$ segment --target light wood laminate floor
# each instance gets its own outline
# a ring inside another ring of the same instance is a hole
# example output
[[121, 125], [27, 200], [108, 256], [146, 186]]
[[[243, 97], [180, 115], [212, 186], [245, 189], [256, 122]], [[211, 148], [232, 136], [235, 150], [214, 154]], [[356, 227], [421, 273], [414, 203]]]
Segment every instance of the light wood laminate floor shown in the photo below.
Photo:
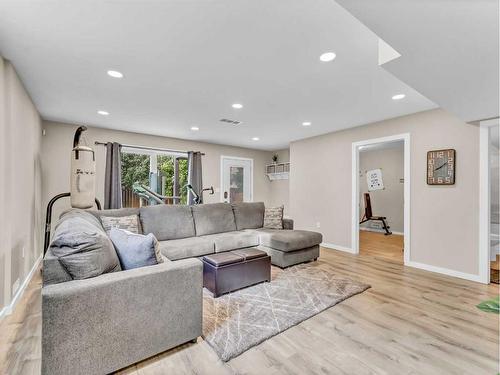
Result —
[[404, 253], [402, 250], [404, 246], [404, 236], [395, 234], [387, 235], [383, 233], [374, 232], [363, 230], [359, 230], [359, 250], [361, 254], [375, 257], [383, 259], [388, 259], [402, 264], [404, 261]]
[[[322, 249], [319, 261], [321, 266], [343, 276], [371, 284], [372, 288], [337, 305], [249, 350], [226, 364], [220, 361], [207, 343], [200, 338], [196, 344], [186, 344], [121, 371], [122, 374], [355, 374], [475, 374], [496, 374], [499, 370], [499, 316], [478, 310], [474, 305], [498, 294], [498, 286], [479, 284], [403, 266], [400, 262], [364, 254], [357, 256], [333, 250]], [[0, 323], [0, 374], [38, 374], [40, 370], [41, 297], [40, 292], [41, 277], [37, 273], [14, 312]]]

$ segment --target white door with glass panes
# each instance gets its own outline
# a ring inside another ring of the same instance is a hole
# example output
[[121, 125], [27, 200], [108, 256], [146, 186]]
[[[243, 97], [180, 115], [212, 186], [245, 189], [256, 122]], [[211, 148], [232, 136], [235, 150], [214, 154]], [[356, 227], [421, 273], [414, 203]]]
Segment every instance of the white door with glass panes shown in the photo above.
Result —
[[230, 203], [245, 202], [251, 202], [253, 199], [253, 159], [242, 158], [226, 156], [221, 156], [221, 201]]

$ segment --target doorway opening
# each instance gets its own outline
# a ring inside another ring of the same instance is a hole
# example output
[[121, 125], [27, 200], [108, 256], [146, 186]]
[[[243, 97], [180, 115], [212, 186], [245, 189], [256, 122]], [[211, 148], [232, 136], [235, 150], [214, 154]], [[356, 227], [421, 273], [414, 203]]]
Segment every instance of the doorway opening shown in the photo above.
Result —
[[253, 201], [253, 159], [228, 156], [221, 156], [221, 201], [229, 203], [248, 202]]
[[367, 140], [353, 143], [352, 150], [352, 252], [405, 264], [410, 260], [409, 224], [410, 210], [409, 200], [410, 182], [410, 134], [404, 134], [387, 137]]
[[479, 236], [480, 260], [480, 280], [484, 283], [500, 283], [500, 214], [499, 191], [500, 181], [499, 168], [500, 160], [499, 144], [500, 140], [499, 127], [499, 118], [479, 122], [480, 124], [480, 194], [479, 198], [480, 204]]

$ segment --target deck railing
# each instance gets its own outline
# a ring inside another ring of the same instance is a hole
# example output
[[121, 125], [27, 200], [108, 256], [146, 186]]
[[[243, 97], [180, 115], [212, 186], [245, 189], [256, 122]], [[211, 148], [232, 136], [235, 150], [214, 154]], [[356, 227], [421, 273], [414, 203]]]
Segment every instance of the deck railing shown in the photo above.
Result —
[[[122, 207], [127, 208], [138, 208], [142, 206], [154, 205], [159, 203], [151, 202], [149, 199], [143, 198], [136, 194], [132, 188], [122, 187]], [[180, 197], [167, 197], [163, 200], [165, 204], [173, 205], [174, 204], [180, 204]]]

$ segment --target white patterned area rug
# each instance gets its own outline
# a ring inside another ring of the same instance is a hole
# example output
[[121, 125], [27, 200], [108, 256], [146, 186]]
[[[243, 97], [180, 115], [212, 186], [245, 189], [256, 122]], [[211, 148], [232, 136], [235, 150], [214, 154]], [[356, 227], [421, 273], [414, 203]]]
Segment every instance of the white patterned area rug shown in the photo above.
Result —
[[204, 289], [203, 300], [203, 336], [223, 361], [228, 361], [254, 346], [287, 329], [354, 295], [358, 294], [368, 289], [369, 285], [336, 276], [330, 271], [321, 268], [319, 262], [314, 262], [290, 267], [283, 270], [272, 266], [272, 282], [260, 284], [233, 292], [214, 299], [209, 291]]

